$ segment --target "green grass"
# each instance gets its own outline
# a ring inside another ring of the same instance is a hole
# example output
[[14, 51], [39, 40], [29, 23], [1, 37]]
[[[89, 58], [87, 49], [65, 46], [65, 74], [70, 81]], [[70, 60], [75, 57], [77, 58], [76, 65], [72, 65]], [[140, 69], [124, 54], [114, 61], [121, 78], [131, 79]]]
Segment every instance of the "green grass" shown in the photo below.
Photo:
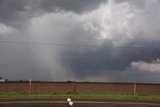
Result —
[[160, 99], [160, 94], [140, 94], [124, 93], [78, 93], [74, 92], [62, 93], [44, 93], [28, 92], [20, 92], [14, 93], [16, 92], [10, 93], [12, 92], [8, 93], [4, 93], [0, 92], [0, 98], [36, 98], [40, 97], [47, 98], [64, 98], [68, 97], [75, 98], [106, 98], [121, 99]]

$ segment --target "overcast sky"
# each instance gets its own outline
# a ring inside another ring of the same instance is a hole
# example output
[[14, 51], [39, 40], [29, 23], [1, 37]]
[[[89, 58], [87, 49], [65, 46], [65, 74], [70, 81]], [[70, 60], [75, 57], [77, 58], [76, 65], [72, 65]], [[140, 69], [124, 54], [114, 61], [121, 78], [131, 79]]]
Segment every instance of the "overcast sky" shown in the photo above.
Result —
[[160, 83], [160, 4], [160, 0], [0, 0], [0, 76], [7, 78], [10, 80], [27, 80], [30, 76], [33, 80], [46, 81], [65, 81], [69, 80], [74, 81], [112, 82], [139, 82]]

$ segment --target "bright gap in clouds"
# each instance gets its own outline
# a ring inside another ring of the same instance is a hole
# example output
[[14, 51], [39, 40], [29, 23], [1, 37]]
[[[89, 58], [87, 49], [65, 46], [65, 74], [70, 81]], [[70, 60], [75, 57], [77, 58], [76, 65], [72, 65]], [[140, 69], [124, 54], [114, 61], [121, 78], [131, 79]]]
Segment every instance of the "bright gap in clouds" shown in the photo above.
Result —
[[[97, 9], [87, 13], [85, 13], [81, 15], [71, 12], [66, 12], [62, 10], [61, 12], [55, 13], [48, 13], [40, 17], [33, 18], [31, 21], [31, 26], [29, 26], [29, 31], [33, 37], [38, 35], [39, 38], [44, 38], [41, 40], [52, 38], [54, 38], [60, 40], [55, 42], [64, 42], [67, 40], [62, 40], [71, 34], [75, 29], [76, 28], [80, 31], [76, 33], [82, 33], [80, 34], [74, 34], [75, 37], [80, 38], [77, 36], [80, 36], [83, 32], [85, 35], [90, 41], [86, 41], [92, 43], [93, 38], [95, 40], [94, 43], [101, 43], [105, 42], [106, 39], [112, 41], [112, 43], [116, 46], [122, 46], [129, 42], [130, 40], [134, 38], [133, 29], [132, 29], [136, 13], [136, 11], [133, 6], [125, 2], [126, 3], [117, 4], [111, 1], [109, 1], [109, 2], [105, 4], [101, 4]], [[82, 45], [85, 40], [82, 40]], [[79, 37], [82, 39], [84, 38]]]
[[160, 72], [160, 59], [155, 60], [157, 61], [152, 61], [151, 63], [143, 62], [145, 61], [133, 62], [131, 64], [131, 66], [143, 71], [150, 72]]
[[7, 26], [4, 24], [0, 23], [0, 34], [7, 34], [12, 33], [16, 31], [17, 30], [9, 26]]

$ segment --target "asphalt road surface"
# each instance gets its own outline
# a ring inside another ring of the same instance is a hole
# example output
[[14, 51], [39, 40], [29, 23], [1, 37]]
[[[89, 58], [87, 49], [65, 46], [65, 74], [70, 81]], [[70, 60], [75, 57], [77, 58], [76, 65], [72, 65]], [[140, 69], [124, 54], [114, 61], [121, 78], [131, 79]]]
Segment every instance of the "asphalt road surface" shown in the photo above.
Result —
[[120, 99], [72, 99], [73, 105], [74, 106], [70, 106], [66, 100], [65, 98], [59, 98], [61, 99], [55, 98], [57, 99], [53, 98], [35, 98], [19, 99], [15, 98], [17, 99], [0, 99], [0, 107], [160, 107], [160, 100], [138, 100]]

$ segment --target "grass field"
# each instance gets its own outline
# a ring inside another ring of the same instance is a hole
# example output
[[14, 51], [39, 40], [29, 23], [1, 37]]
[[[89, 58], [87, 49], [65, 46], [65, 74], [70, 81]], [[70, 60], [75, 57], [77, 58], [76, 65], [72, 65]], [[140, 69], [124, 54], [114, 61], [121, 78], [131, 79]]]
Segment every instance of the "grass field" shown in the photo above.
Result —
[[33, 98], [37, 97], [35, 98], [39, 97], [48, 98], [48, 97], [63, 98], [69, 97], [74, 98], [111, 98], [116, 99], [120, 98], [127, 99], [160, 99], [160, 94], [140, 94], [124, 93], [75, 93], [71, 92], [67, 93], [43, 93], [27, 92], [20, 92], [18, 93], [0, 93], [0, 98], [31, 98], [35, 97]]

